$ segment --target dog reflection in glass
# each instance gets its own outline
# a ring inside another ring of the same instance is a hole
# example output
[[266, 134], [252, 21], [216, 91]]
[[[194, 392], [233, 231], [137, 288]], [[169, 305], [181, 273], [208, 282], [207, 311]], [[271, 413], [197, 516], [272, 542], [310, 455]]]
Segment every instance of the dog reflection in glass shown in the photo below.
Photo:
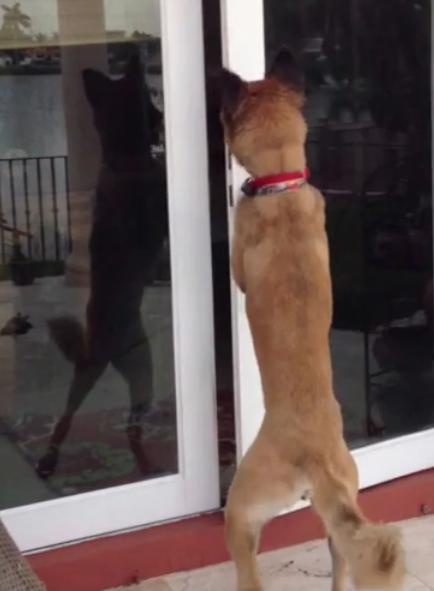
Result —
[[46, 478], [53, 474], [57, 465], [61, 446], [69, 432], [75, 413], [110, 363], [127, 382], [130, 398], [130, 410], [127, 432], [129, 444], [141, 473], [148, 476], [152, 469], [142, 445], [142, 419], [149, 409], [153, 398], [152, 360], [149, 340], [142, 321], [140, 309], [145, 287], [153, 280], [167, 233], [166, 188], [165, 173], [151, 154], [151, 147], [158, 136], [162, 121], [162, 114], [152, 103], [139, 57], [134, 56], [130, 61], [122, 78], [113, 80], [101, 72], [89, 69], [83, 71], [84, 91], [93, 111], [95, 126], [101, 142], [103, 159], [97, 184], [89, 246], [91, 271], [90, 276], [90, 295], [87, 306], [86, 328], [73, 316], [52, 318], [48, 323], [51, 336], [66, 358], [74, 364], [74, 374], [70, 385], [65, 409], [54, 429], [45, 455], [39, 460], [36, 469], [40, 477]]

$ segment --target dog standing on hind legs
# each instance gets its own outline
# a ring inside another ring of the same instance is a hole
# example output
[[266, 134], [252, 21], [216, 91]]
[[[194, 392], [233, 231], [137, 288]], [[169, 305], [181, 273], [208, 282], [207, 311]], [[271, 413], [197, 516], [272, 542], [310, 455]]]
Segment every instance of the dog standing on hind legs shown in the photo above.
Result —
[[222, 118], [226, 141], [232, 153], [252, 177], [244, 187], [245, 197], [237, 204], [231, 261], [234, 279], [246, 297], [246, 309], [260, 371], [264, 395], [265, 417], [256, 439], [241, 462], [229, 492], [225, 516], [227, 542], [237, 570], [238, 591], [261, 591], [262, 587], [257, 569], [256, 554], [261, 527], [306, 494], [323, 521], [329, 537], [333, 568], [332, 591], [344, 591], [348, 573], [357, 589], [400, 589], [405, 570], [399, 532], [394, 526], [369, 523], [357, 504], [358, 484], [357, 468], [344, 440], [341, 412], [333, 392], [329, 337], [332, 315], [332, 297], [323, 199], [320, 193], [307, 183], [305, 144], [307, 131], [302, 111], [304, 101], [303, 76], [290, 52], [285, 49], [279, 53], [265, 80], [248, 83], [227, 70], [222, 73]]

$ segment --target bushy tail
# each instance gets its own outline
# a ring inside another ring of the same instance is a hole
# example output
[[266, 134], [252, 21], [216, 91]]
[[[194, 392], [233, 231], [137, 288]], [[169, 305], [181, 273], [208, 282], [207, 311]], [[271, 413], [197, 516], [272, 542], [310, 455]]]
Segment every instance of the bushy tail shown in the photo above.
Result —
[[404, 552], [402, 548], [400, 532], [395, 526], [371, 523], [363, 515], [354, 497], [346, 487], [344, 482], [324, 473], [316, 482], [314, 486], [314, 505], [324, 522], [329, 533], [339, 553], [347, 560], [353, 581], [357, 589], [400, 589], [405, 572]]
[[56, 344], [67, 360], [76, 363], [84, 362], [86, 358], [86, 334], [84, 329], [78, 320], [72, 316], [62, 316], [64, 317], [52, 318], [47, 322], [50, 335], [52, 340]]

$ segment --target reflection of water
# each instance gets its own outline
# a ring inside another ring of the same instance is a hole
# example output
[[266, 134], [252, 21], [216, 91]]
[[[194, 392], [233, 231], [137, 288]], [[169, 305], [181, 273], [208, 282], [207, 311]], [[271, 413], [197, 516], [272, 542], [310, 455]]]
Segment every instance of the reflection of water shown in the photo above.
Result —
[[0, 157], [9, 157], [19, 150], [21, 155], [29, 156], [58, 155], [66, 153], [65, 127], [62, 104], [61, 76], [40, 76], [0, 76]]
[[[67, 143], [63, 105], [62, 80], [60, 75], [35, 75], [33, 76], [0, 76], [0, 158], [22, 158], [67, 155]], [[47, 258], [54, 253], [56, 232], [53, 217], [53, 197], [51, 175], [48, 161], [41, 164], [42, 180], [42, 204], [46, 234]], [[31, 227], [34, 234], [33, 255], [37, 258], [43, 255], [39, 230], [40, 222], [40, 207], [35, 169], [37, 163], [33, 162], [29, 164], [28, 185]], [[62, 254], [67, 251], [67, 227], [64, 164], [59, 160], [55, 165], [59, 234]], [[26, 229], [26, 221], [22, 162], [17, 162], [14, 166], [13, 170], [17, 224], [20, 228]], [[12, 218], [12, 201], [8, 166], [5, 162], [0, 168], [0, 189], [2, 200], [2, 213], [10, 223]], [[163, 109], [162, 79], [160, 75], [149, 75], [147, 78], [153, 101], [158, 108]]]
[[[30, 157], [61, 155], [67, 154], [65, 125], [63, 107], [62, 85], [61, 76], [53, 75], [40, 75], [36, 76], [0, 76], [0, 157], [5, 158], [12, 157], [17, 155]], [[150, 74], [147, 78], [150, 87], [153, 100], [158, 108], [162, 109], [162, 87], [161, 76]]]

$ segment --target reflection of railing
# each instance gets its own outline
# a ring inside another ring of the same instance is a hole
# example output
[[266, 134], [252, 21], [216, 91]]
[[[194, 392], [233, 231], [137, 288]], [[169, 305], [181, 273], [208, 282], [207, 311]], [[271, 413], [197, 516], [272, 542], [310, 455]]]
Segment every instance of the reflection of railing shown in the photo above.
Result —
[[429, 194], [431, 169], [424, 146], [412, 146], [406, 137], [388, 138], [378, 130], [367, 127], [331, 127], [311, 130], [308, 145], [308, 161], [313, 173], [313, 182], [325, 194], [334, 288], [334, 329], [361, 333], [363, 340], [363, 353], [359, 353], [359, 362], [364, 371], [366, 433], [370, 436], [379, 436], [385, 428], [388, 434], [407, 431], [409, 420], [419, 421], [418, 428], [425, 428], [429, 420], [422, 411], [419, 417], [402, 422], [403, 408], [415, 413], [414, 403], [404, 401], [403, 393], [407, 387], [409, 396], [414, 387], [408, 376], [427, 376], [432, 367], [432, 333], [428, 322], [424, 294], [428, 293], [432, 268], [432, 231], [427, 222], [431, 217], [431, 206], [427, 198]]
[[406, 145], [402, 138], [391, 140], [385, 137], [384, 133], [370, 125], [352, 124], [342, 125], [313, 127], [310, 131], [307, 148], [309, 166], [315, 173], [315, 182], [322, 191], [347, 191], [353, 194], [360, 194], [366, 178], [376, 170], [380, 164], [391, 165], [402, 157], [405, 151]]
[[[67, 156], [48, 156], [44, 157], [0, 159], [0, 215], [10, 226], [25, 231], [28, 235], [21, 246], [24, 254], [33, 260], [43, 262], [65, 260], [71, 248], [71, 226]], [[4, 264], [8, 262], [11, 250], [8, 234], [0, 224], [0, 263]]]

